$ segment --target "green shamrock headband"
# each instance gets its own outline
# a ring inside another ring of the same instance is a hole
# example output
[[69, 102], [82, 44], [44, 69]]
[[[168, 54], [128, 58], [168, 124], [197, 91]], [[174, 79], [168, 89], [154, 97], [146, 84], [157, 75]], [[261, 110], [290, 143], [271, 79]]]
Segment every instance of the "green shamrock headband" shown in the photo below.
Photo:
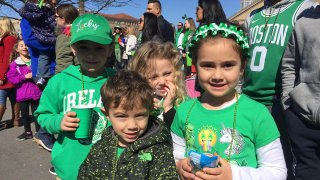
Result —
[[204, 25], [200, 26], [196, 31], [191, 41], [189, 48], [191, 53], [196, 43], [200, 40], [205, 38], [209, 35], [216, 36], [217, 34], [221, 34], [222, 36], [226, 38], [232, 36], [235, 38], [236, 42], [242, 49], [248, 58], [249, 45], [248, 40], [248, 39], [244, 34], [243, 30], [237, 28], [236, 26], [232, 25], [228, 25], [225, 23], [220, 23], [219, 25], [215, 23], [210, 23], [212, 24]]

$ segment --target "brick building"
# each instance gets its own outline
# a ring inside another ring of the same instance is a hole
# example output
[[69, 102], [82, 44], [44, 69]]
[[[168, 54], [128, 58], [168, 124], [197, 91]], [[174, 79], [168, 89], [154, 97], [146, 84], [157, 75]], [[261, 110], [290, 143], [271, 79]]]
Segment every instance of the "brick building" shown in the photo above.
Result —
[[239, 11], [229, 18], [232, 21], [236, 21], [240, 23], [241, 24], [243, 24], [247, 16], [254, 10], [259, 8], [263, 6], [264, 2], [264, 0], [254, 0], [248, 1], [242, 0], [241, 3], [241, 8], [243, 5], [243, 8]]
[[138, 32], [138, 23], [139, 19], [136, 18], [129, 15], [123, 13], [117, 14], [106, 14], [100, 13], [100, 15], [104, 16], [109, 22], [110, 26], [113, 28], [117, 25], [121, 26], [122, 27], [127, 27], [129, 26], [133, 27], [136, 33], [137, 36]]

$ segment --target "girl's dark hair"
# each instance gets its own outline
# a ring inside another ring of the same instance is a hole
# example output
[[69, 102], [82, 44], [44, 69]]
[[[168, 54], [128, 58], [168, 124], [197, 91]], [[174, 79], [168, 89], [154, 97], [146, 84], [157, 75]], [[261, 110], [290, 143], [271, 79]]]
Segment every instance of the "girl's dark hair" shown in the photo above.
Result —
[[59, 5], [56, 9], [56, 13], [61, 17], [65, 19], [66, 23], [71, 24], [72, 24], [72, 23], [79, 15], [79, 13], [77, 9], [71, 4], [61, 4], [63, 5]]
[[219, 0], [198, 0], [198, 6], [200, 6], [203, 10], [203, 19], [200, 23], [200, 25], [205, 24], [214, 23], [225, 22], [227, 19], [225, 13]]
[[141, 43], [143, 43], [151, 40], [155, 37], [153, 36], [159, 36], [158, 24], [157, 20], [157, 16], [152, 13], [146, 12], [143, 14], [144, 18], [144, 22], [142, 32]]

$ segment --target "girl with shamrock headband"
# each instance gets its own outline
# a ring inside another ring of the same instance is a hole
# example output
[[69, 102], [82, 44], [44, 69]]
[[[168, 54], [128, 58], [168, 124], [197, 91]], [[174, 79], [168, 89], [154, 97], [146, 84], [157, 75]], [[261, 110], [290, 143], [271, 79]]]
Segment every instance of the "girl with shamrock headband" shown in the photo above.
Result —
[[[263, 105], [249, 98], [245, 95], [238, 93], [235, 89], [238, 83], [239, 79], [243, 74], [248, 55], [248, 51], [249, 47], [248, 40], [241, 29], [229, 23], [222, 23], [218, 24], [212, 23], [211, 24], [203, 25], [198, 28], [191, 42], [191, 50], [193, 62], [196, 66], [198, 79], [199, 84], [203, 90], [203, 94], [198, 98], [189, 100], [181, 104], [177, 110], [171, 129], [174, 147], [174, 154], [179, 175], [184, 179], [222, 179], [226, 180], [245, 179], [286, 179], [286, 167], [283, 155], [282, 147], [279, 138], [279, 133], [274, 121], [267, 108]], [[213, 154], [218, 156], [218, 168], [204, 168], [200, 171], [193, 171], [188, 155], [190, 151], [207, 154]]]

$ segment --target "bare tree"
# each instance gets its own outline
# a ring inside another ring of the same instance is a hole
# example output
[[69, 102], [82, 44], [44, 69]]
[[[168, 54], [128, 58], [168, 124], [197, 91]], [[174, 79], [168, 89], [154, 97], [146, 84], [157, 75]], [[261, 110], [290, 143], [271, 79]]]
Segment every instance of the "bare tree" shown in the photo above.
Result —
[[[74, 5], [79, 8], [80, 15], [81, 14], [82, 14], [86, 11], [91, 11], [89, 12], [97, 13], [101, 11], [102, 10], [112, 7], [120, 7], [134, 4], [133, 1], [135, 0], [51, 0], [54, 5], [64, 4], [69, 3]], [[1, 11], [0, 12], [0, 16], [7, 16], [12, 18], [16, 18], [19, 17], [18, 13], [20, 8], [29, 0], [0, 0], [0, 7]]]
[[85, 0], [79, 0], [79, 14], [81, 15], [85, 13]]

